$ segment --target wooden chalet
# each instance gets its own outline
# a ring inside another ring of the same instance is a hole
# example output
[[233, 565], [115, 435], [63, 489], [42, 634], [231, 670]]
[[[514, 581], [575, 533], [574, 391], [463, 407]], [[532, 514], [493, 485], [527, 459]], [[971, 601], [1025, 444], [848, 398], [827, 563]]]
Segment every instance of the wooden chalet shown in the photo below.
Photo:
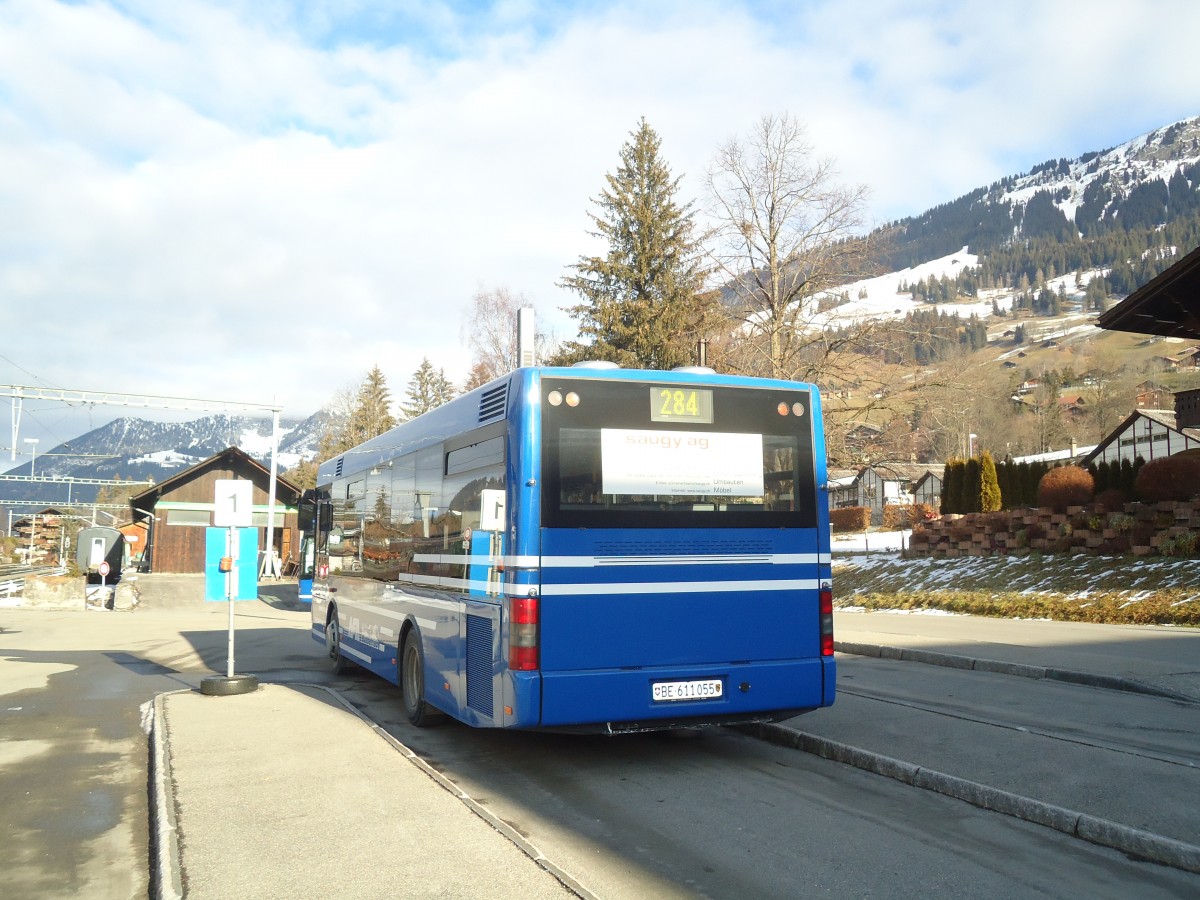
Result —
[[[925, 502], [935, 506], [940, 502], [941, 472], [926, 464], [880, 463], [864, 467], [855, 479], [846, 495], [847, 505], [870, 507], [873, 524], [878, 525], [882, 523], [884, 505], [909, 505], [915, 502]], [[921, 499], [917, 499], [915, 488], [920, 483], [923, 488]], [[931, 503], [935, 487], [938, 500]]]
[[[262, 553], [268, 516], [269, 470], [238, 448], [231, 447], [130, 498], [133, 521], [149, 523], [141, 570], [165, 573], [203, 573], [205, 569], [205, 548], [206, 528], [212, 525], [217, 480], [248, 480], [253, 482], [253, 521], [259, 532], [258, 545]], [[298, 557], [300, 538], [297, 525], [297, 505], [301, 490], [283, 477], [277, 477], [273, 548], [283, 562]]]
[[1165, 386], [1149, 379], [1137, 385], [1135, 389], [1135, 407], [1142, 409], [1168, 409], [1172, 401], [1172, 391]]
[[52, 507], [47, 507], [12, 521], [10, 536], [16, 540], [15, 552], [31, 565], [59, 564], [64, 557], [69, 557], [70, 545], [78, 526], [74, 523], [74, 517], [62, 510]]
[[932, 469], [928, 469], [912, 486], [913, 502], [919, 504], [925, 504], [932, 507], [936, 511], [940, 510], [943, 481], [941, 473], [936, 472]]

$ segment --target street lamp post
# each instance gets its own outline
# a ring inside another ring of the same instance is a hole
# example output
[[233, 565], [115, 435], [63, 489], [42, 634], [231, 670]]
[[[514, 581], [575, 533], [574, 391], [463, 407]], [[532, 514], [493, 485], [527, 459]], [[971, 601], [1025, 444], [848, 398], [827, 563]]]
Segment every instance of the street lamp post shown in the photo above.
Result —
[[36, 447], [39, 439], [33, 438], [24, 438], [24, 443], [31, 445], [31, 460], [30, 477], [32, 478], [35, 473]]

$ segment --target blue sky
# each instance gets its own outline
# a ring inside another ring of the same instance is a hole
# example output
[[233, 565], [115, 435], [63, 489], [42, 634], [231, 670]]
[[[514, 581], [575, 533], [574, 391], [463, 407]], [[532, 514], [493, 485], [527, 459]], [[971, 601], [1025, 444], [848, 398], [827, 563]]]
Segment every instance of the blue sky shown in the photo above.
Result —
[[[574, 301], [555, 284], [579, 254], [594, 252], [587, 214], [631, 129], [643, 115], [656, 130], [685, 199], [701, 200], [701, 174], [719, 146], [766, 114], [790, 113], [805, 122], [817, 155], [834, 158], [843, 181], [868, 186], [873, 223], [910, 215], [1053, 157], [1102, 149], [1200, 111], [1200, 56], [1192, 47], [1200, 10], [1188, 0], [1091, 0], [787, 2], [411, 2], [240, 0], [0, 1], [0, 298], [5, 338], [0, 347], [0, 383], [277, 402], [291, 415], [309, 414], [378, 363], [398, 397], [424, 355], [458, 381], [468, 370], [463, 318], [475, 291], [503, 287], [526, 297], [563, 338], [572, 324], [560, 310]], [[73, 433], [64, 413], [27, 404], [21, 434], [53, 443]], [[84, 428], [123, 413], [90, 409]]]

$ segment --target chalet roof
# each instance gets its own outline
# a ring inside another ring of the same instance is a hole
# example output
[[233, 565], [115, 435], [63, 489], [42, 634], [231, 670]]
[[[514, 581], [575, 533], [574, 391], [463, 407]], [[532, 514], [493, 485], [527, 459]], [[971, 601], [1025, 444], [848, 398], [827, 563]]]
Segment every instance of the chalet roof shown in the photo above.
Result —
[[905, 481], [916, 482], [926, 474], [932, 472], [940, 477], [941, 466], [936, 467], [928, 464], [898, 463], [879, 463], [864, 467], [859, 477], [869, 469], [873, 470], [882, 481]]
[[930, 469], [923, 474], [914, 484], [914, 492], [922, 486], [927, 481], [931, 479], [936, 479], [940, 486], [942, 479], [942, 475]]
[[1200, 338], [1200, 247], [1198, 247], [1097, 318], [1097, 324], [1101, 328], [1147, 334], [1192, 338]]
[[[244, 471], [248, 469], [257, 472], [265, 478], [269, 478], [271, 471], [237, 447], [230, 447], [170, 477], [131, 497], [129, 503], [136, 513], [154, 505], [162, 495], [195, 478], [205, 470], [219, 466]], [[277, 474], [277, 500], [289, 505], [297, 501], [301, 492], [300, 488], [282, 476]]]
[[49, 506], [33, 512], [22, 514], [20, 517], [14, 518], [14, 524], [23, 524], [35, 517], [65, 516], [70, 514], [56, 507]]
[[1086, 465], [1098, 457], [1124, 433], [1140, 419], [1145, 419], [1156, 423], [1193, 440], [1200, 441], [1200, 429], [1194, 428], [1185, 428], [1181, 429], [1176, 426], [1176, 418], [1174, 410], [1157, 410], [1137, 409], [1121, 423], [1080, 461], [1080, 465]]

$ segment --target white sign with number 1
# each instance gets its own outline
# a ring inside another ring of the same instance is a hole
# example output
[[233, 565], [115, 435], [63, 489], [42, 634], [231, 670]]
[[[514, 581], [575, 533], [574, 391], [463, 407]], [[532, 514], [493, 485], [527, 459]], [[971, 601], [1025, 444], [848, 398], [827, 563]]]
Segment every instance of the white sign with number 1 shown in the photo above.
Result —
[[215, 485], [215, 500], [213, 524], [218, 527], [250, 527], [253, 523], [253, 483], [248, 480], [216, 480]]

